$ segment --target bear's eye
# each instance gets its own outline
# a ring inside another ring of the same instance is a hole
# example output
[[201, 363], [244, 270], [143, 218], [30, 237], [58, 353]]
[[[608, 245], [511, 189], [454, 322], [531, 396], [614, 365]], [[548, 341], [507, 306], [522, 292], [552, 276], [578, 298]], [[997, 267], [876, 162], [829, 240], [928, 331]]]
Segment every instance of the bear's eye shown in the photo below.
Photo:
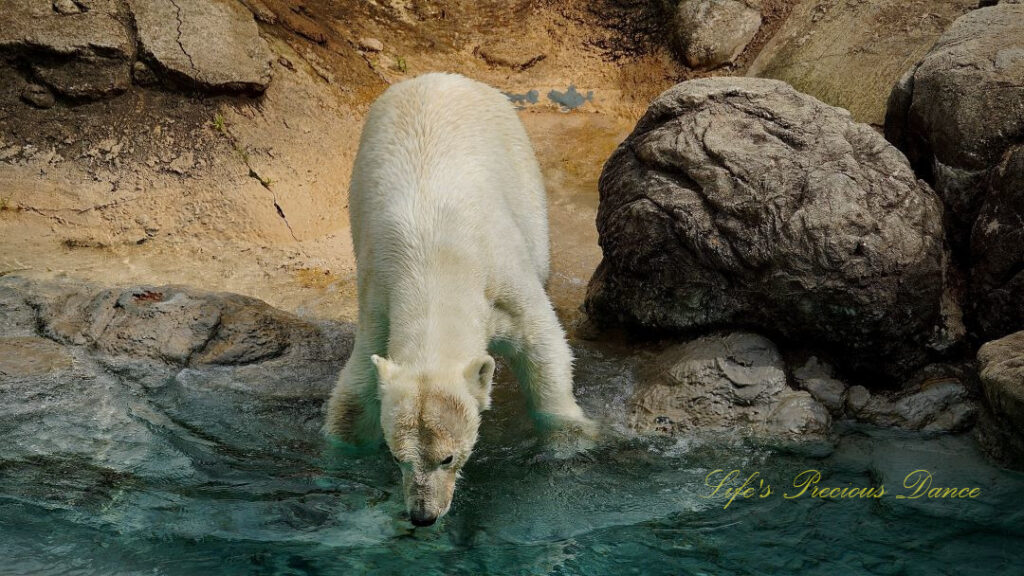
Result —
[[453, 461], [454, 457], [453, 455], [450, 455], [440, 462], [443, 467], [444, 466], [450, 465]]

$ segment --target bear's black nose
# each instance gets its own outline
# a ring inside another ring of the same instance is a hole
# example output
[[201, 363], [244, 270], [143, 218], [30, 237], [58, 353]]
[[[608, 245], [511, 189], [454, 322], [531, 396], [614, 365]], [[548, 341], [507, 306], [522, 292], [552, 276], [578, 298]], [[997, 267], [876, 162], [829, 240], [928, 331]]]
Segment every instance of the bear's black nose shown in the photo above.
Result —
[[420, 515], [422, 514], [413, 513], [410, 517], [411, 521], [414, 526], [421, 527], [431, 526], [436, 522], [437, 518], [436, 516]]

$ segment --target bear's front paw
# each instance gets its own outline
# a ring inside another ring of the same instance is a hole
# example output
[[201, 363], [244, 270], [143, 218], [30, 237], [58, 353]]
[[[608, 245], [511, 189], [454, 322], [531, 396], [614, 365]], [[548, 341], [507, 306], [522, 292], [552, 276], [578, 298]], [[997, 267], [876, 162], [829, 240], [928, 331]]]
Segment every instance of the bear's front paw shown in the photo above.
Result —
[[597, 445], [599, 428], [596, 422], [585, 417], [564, 418], [557, 419], [552, 422], [553, 426], [547, 429], [544, 435], [545, 448], [556, 458], [568, 458], [591, 449]]

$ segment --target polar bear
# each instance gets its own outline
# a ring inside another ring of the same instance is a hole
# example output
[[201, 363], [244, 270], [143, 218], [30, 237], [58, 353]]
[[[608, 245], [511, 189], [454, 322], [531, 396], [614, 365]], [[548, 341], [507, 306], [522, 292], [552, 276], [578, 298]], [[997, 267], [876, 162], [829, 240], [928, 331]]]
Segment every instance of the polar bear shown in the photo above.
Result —
[[550, 268], [545, 192], [539, 167], [524, 129], [506, 97], [493, 88], [458, 75], [433, 72], [392, 86], [371, 106], [361, 138], [350, 187], [350, 221], [356, 257], [359, 315], [354, 348], [328, 404], [326, 432], [351, 445], [378, 445], [381, 435], [401, 468], [407, 509], [414, 525], [430, 525], [449, 510], [456, 480], [476, 441], [481, 412], [488, 410], [496, 354], [508, 359], [537, 427], [565, 440], [592, 437], [595, 429], [573, 397], [572, 353], [544, 288]]

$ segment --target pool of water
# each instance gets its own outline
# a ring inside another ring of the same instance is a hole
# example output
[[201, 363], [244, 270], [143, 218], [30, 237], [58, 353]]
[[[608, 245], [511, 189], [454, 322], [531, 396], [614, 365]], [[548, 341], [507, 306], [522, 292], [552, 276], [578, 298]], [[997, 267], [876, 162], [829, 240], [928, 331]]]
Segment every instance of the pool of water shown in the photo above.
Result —
[[[204, 385], [187, 370], [163, 383], [144, 388], [128, 383], [83, 383], [80, 390], [34, 390], [0, 397], [0, 574], [697, 574], [1024, 574], [1024, 475], [992, 467], [967, 436], [932, 436], [844, 426], [836, 446], [774, 447], [735, 437], [638, 438], [623, 428], [621, 417], [631, 384], [632, 360], [580, 349], [579, 390], [588, 411], [602, 416], [609, 436], [597, 449], [569, 460], [549, 459], [535, 443], [506, 370], [496, 390], [496, 407], [486, 418], [479, 444], [459, 486], [451, 513], [432, 528], [413, 530], [403, 516], [398, 470], [386, 454], [346, 456], [326, 445], [319, 433], [322, 400], [276, 400], [223, 386]], [[867, 500], [784, 499], [795, 475], [817, 468], [825, 486], [886, 486], [886, 497]], [[775, 490], [766, 498], [726, 500], [704, 484], [715, 469], [759, 473]], [[895, 499], [905, 476], [917, 469], [930, 470], [936, 486], [979, 487], [979, 497], [966, 500]]]

